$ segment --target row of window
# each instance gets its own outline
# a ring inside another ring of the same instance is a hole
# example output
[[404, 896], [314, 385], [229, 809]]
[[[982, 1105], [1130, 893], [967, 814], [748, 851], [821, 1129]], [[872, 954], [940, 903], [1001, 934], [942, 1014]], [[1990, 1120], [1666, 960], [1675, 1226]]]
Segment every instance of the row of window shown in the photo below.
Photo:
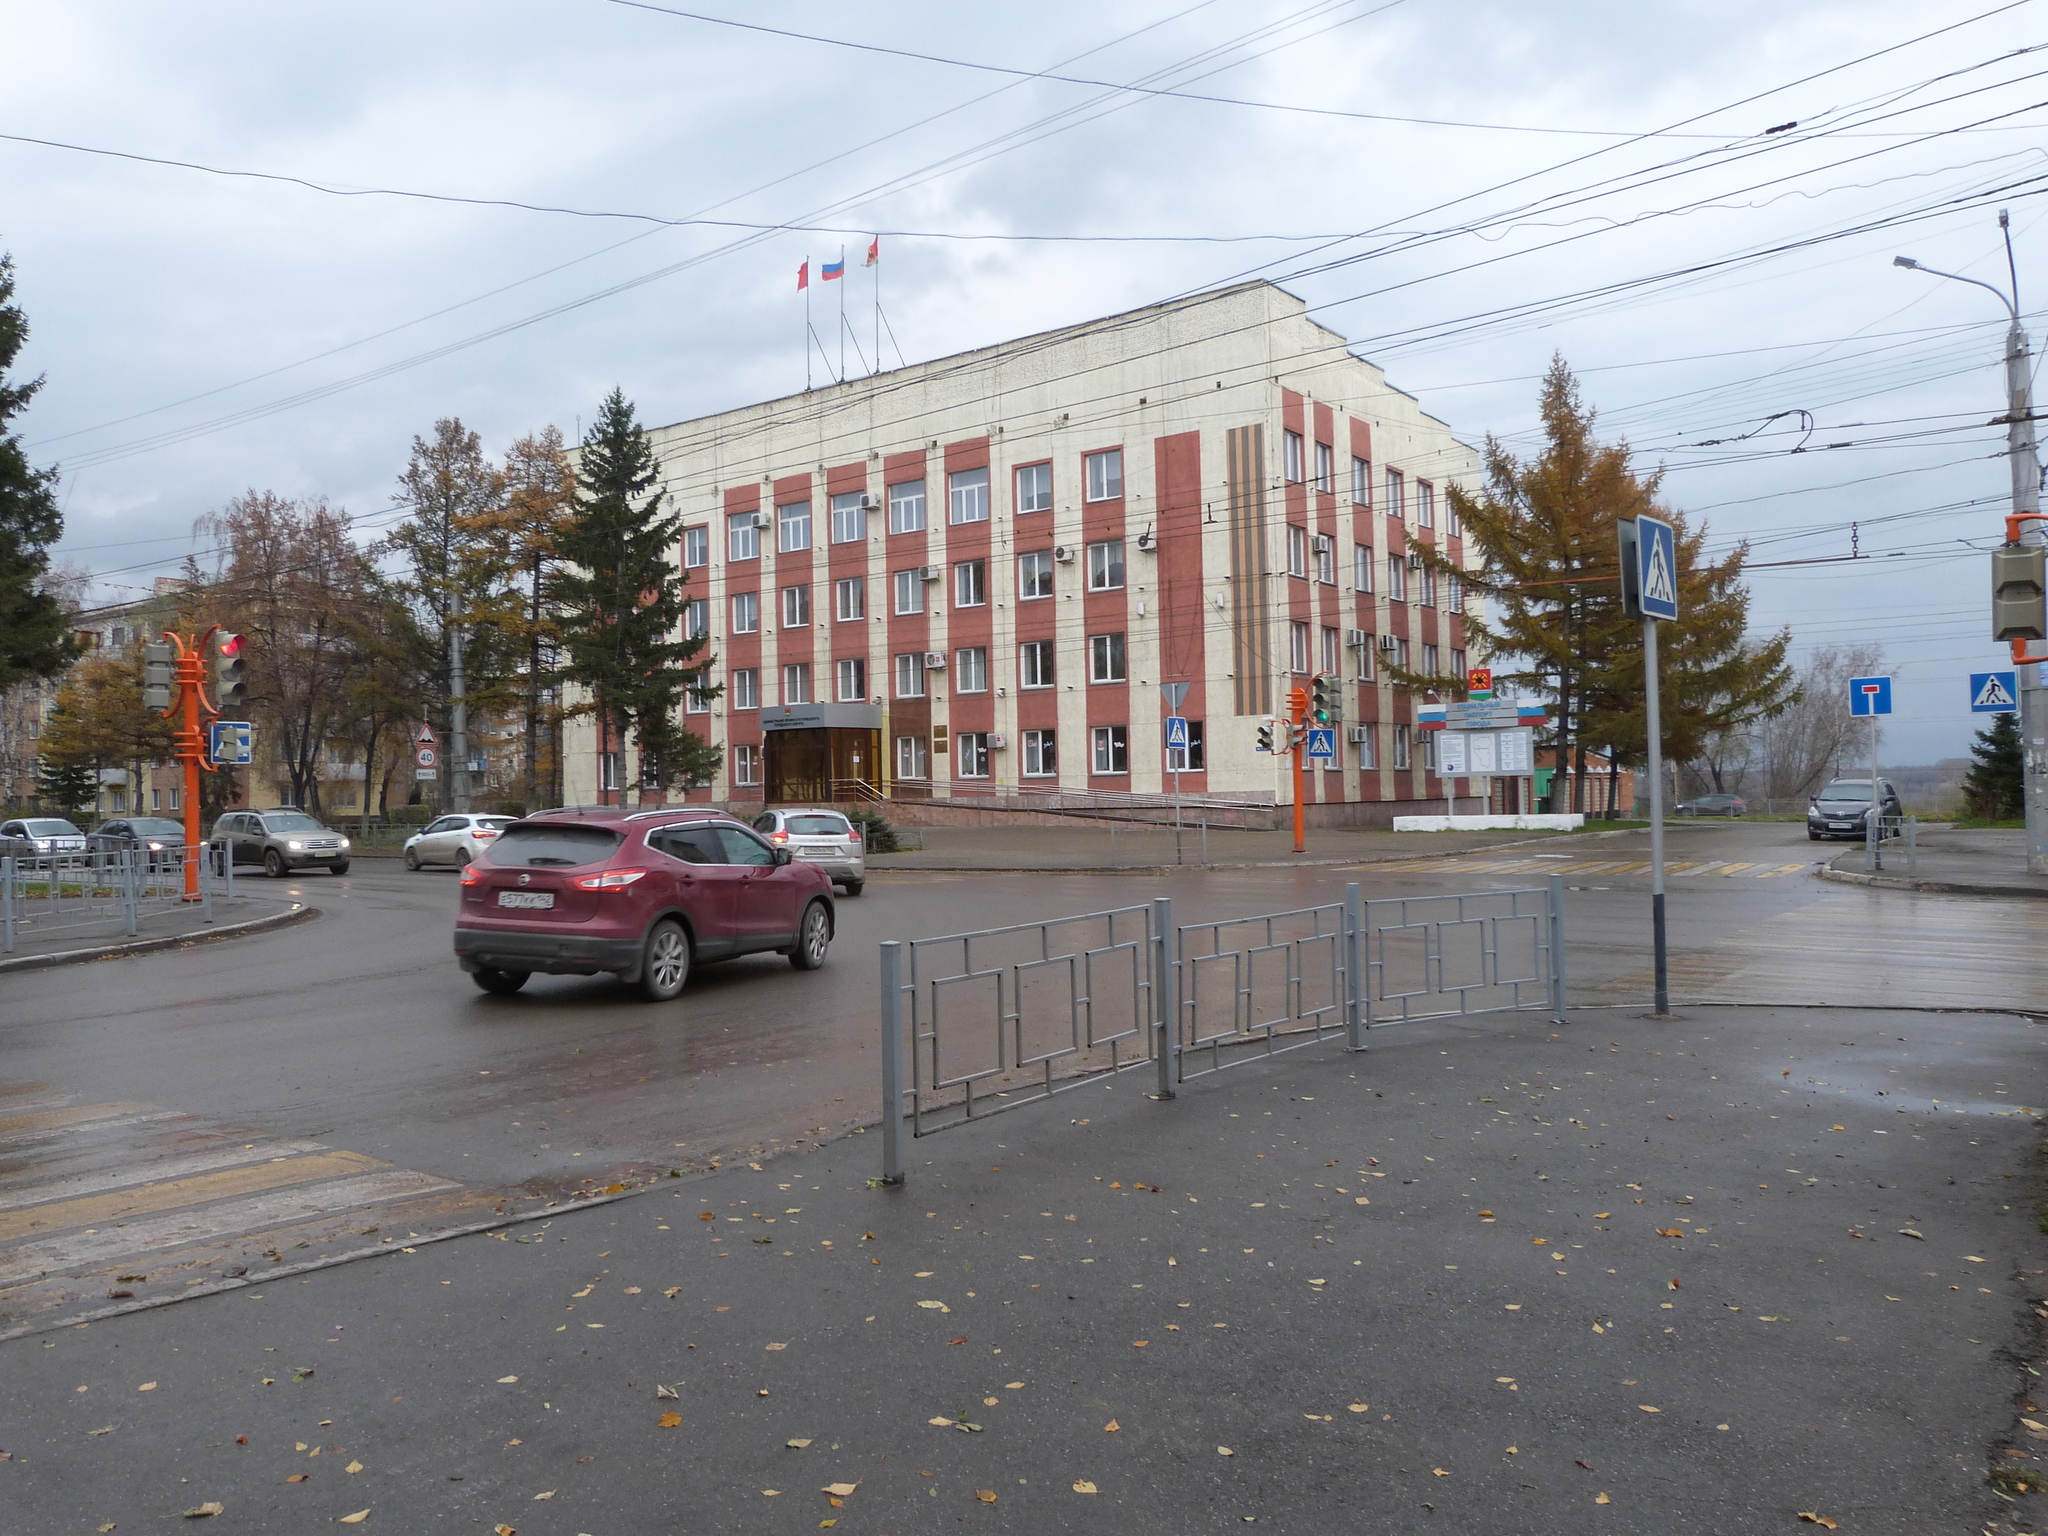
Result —
[[[1366, 631], [1353, 631], [1357, 680], [1370, 682], [1374, 676], [1373, 657], [1376, 650], [1385, 654], [1390, 662], [1402, 671], [1417, 671], [1427, 676], [1441, 675], [1439, 646], [1431, 642], [1420, 645], [1421, 667], [1411, 668], [1411, 642], [1405, 637], [1385, 636], [1376, 641]], [[1291, 622], [1289, 628], [1289, 671], [1298, 674], [1320, 673], [1342, 675], [1340, 633], [1336, 628], [1324, 627], [1314, 636], [1307, 622]], [[1466, 673], [1466, 652], [1458, 647], [1450, 650], [1450, 675], [1461, 677]], [[1314, 651], [1315, 667], [1310, 667], [1312, 639], [1316, 642]]]
[[[1424, 607], [1437, 607], [1441, 593], [1444, 607], [1461, 610], [1464, 602], [1462, 578], [1454, 571], [1442, 572], [1422, 564], [1419, 556], [1388, 553], [1385, 564], [1384, 595], [1396, 601], [1409, 601], [1409, 571], [1415, 571], [1415, 599]], [[1311, 535], [1304, 526], [1290, 524], [1287, 528], [1287, 570], [1291, 576], [1309, 578], [1312, 557], [1315, 582], [1336, 585], [1335, 542], [1329, 535]], [[1356, 591], [1367, 595], [1375, 591], [1373, 548], [1366, 544], [1354, 544], [1353, 584]]]
[[[801, 552], [813, 547], [813, 508], [809, 499], [776, 506], [773, 512], [734, 513], [727, 517], [728, 560], [756, 559], [761, 551], [760, 532], [773, 526], [777, 553]], [[954, 526], [986, 522], [990, 515], [990, 473], [986, 467], [951, 472], [947, 476], [947, 521]], [[867, 541], [869, 512], [881, 509], [867, 492], [847, 492], [829, 498], [829, 535], [832, 545]], [[888, 484], [885, 494], [889, 533], [905, 535], [927, 528], [927, 486], [923, 479]], [[1084, 498], [1090, 503], [1120, 499], [1124, 493], [1121, 449], [1113, 449], [1084, 455]], [[1050, 461], [1017, 467], [1013, 473], [1014, 503], [1017, 515], [1050, 511], [1053, 506], [1053, 465]], [[710, 526], [696, 525], [684, 529], [683, 562], [686, 569], [707, 566], [710, 558]]]
[[[1308, 483], [1304, 435], [1290, 430], [1283, 431], [1283, 473], [1288, 483]], [[1402, 471], [1389, 468], [1383, 471], [1386, 513], [1404, 521], [1408, 514], [1408, 480]], [[1356, 506], [1372, 506], [1372, 467], [1369, 459], [1353, 456], [1351, 463], [1351, 499]], [[1314, 444], [1314, 489], [1334, 495], [1334, 450], [1330, 444], [1319, 441]], [[1416, 479], [1414, 507], [1416, 526], [1433, 529], [1436, 522], [1436, 488], [1432, 483]], [[1448, 519], [1448, 532], [1455, 535], [1460, 532], [1454, 512]]]

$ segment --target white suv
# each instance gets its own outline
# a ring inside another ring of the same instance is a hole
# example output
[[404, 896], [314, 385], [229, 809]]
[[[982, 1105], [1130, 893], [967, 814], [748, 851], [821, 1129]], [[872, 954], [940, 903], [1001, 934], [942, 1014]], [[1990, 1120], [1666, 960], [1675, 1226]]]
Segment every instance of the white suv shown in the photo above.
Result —
[[403, 847], [405, 867], [415, 871], [428, 864], [466, 866], [488, 850], [504, 828], [517, 819], [509, 815], [452, 813], [440, 817], [406, 841]]
[[786, 849], [796, 859], [817, 865], [850, 897], [860, 896], [865, 883], [864, 842], [860, 828], [839, 812], [821, 809], [780, 809], [764, 812], [752, 825], [777, 847]]

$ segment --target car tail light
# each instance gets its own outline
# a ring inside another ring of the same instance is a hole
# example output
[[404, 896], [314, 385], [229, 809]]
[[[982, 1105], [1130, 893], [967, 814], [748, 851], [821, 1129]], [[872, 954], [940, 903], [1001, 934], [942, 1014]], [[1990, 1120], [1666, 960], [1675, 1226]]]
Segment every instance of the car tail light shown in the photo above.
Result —
[[486, 828], [476, 828], [473, 835], [481, 839], [495, 838], [499, 833], [498, 829]]
[[771, 841], [776, 844], [786, 844], [790, 838], [786, 831], [777, 831], [771, 835]]
[[572, 883], [578, 888], [595, 891], [625, 888], [650, 873], [645, 869], [621, 869], [575, 878]]
[[850, 826], [847, 834], [850, 840], [854, 842], [860, 842], [862, 839], [862, 831], [857, 827]]
[[480, 867], [470, 864], [463, 867], [460, 878], [462, 886], [471, 886], [481, 884], [484, 877]]

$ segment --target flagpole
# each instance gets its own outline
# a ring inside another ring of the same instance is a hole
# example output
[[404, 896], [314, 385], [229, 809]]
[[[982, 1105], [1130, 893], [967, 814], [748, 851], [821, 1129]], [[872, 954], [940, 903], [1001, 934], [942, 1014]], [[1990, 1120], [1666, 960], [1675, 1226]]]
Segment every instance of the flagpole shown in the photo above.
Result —
[[808, 266], [808, 256], [806, 256], [802, 269], [803, 279], [802, 285], [805, 297], [804, 336], [804, 350], [806, 369], [806, 393], [810, 392], [812, 387], [811, 348], [812, 328], [810, 316], [810, 298]]
[[877, 373], [881, 370], [882, 360], [879, 345], [880, 324], [879, 307], [879, 235], [873, 238], [870, 249], [874, 257], [872, 264], [874, 271], [873, 298], [874, 324], [874, 347], [876, 358], [874, 368]]
[[845, 341], [846, 329], [844, 297], [845, 292], [844, 275], [845, 247], [842, 243], [839, 267], [842, 285], [840, 292], [841, 323], [839, 341], [839, 347], [841, 355], [839, 374], [842, 383], [846, 376], [845, 359]]

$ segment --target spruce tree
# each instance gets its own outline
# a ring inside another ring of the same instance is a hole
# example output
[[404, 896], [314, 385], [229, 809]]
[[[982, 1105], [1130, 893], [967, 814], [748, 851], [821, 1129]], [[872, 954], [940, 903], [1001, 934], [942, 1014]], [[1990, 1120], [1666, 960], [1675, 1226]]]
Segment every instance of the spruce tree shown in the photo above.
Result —
[[1971, 815], [1988, 820], [2016, 819], [2023, 814], [2023, 752], [2017, 714], [2009, 711], [1995, 715], [1988, 728], [1978, 733], [1971, 750], [1975, 762], [1964, 778], [1963, 793]]
[[576, 470], [577, 492], [571, 516], [555, 538], [560, 565], [549, 583], [561, 627], [562, 677], [590, 690], [585, 711], [597, 718], [604, 750], [620, 751], [628, 730], [639, 750], [643, 794], [708, 776], [717, 763], [717, 750], [680, 726], [684, 692], [702, 681], [709, 658], [695, 660], [707, 647], [705, 638], [681, 638], [683, 580], [676, 561], [681, 518], [664, 510], [667, 495], [657, 488], [660, 466], [628, 400], [615, 388], [581, 443]]
[[12, 302], [15, 285], [11, 258], [0, 253], [0, 692], [27, 678], [55, 676], [73, 660], [78, 652], [57, 597], [41, 589], [49, 564], [48, 549], [62, 534], [62, 517], [54, 494], [56, 469], [34, 469], [17, 435], [7, 428], [9, 420], [23, 411], [42, 384], [41, 377], [12, 383], [8, 375], [28, 335], [28, 325], [19, 307]]

